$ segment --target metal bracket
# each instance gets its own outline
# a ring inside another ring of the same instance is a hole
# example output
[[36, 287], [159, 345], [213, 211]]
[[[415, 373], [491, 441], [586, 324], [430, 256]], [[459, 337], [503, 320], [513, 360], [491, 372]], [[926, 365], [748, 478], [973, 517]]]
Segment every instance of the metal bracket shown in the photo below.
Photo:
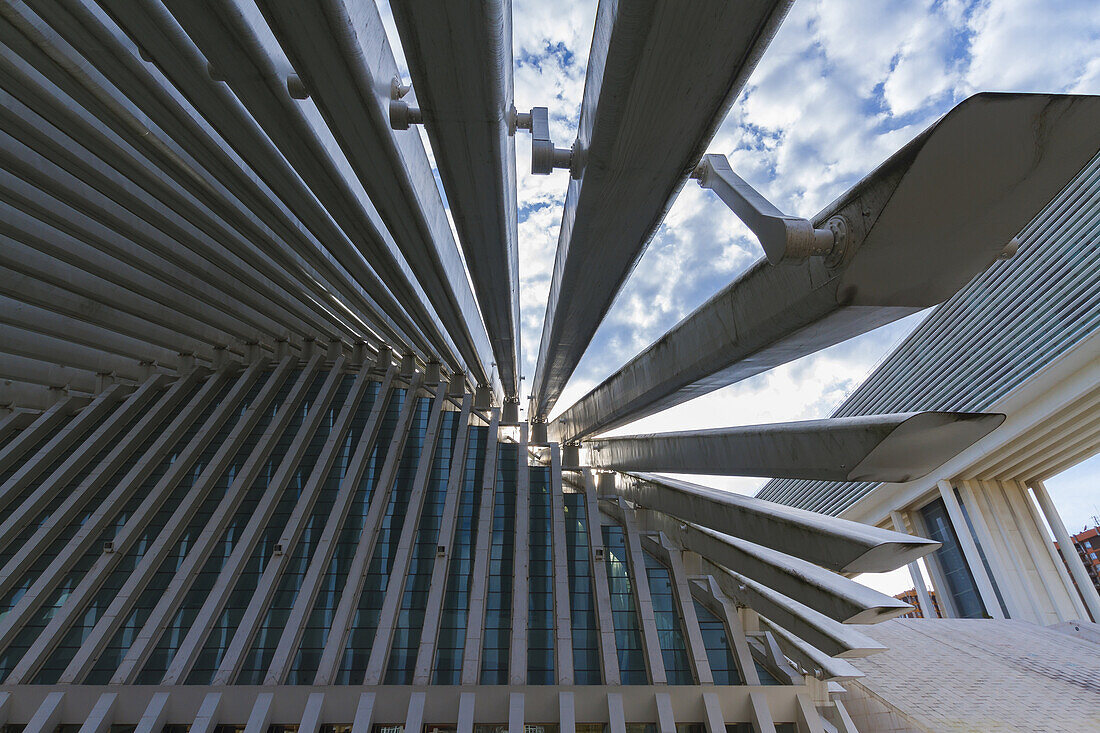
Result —
[[391, 128], [395, 130], [407, 130], [413, 124], [423, 124], [423, 116], [420, 108], [411, 106], [402, 99], [411, 91], [411, 85], [403, 84], [399, 76], [394, 76], [391, 82], [390, 90], [389, 117]]
[[572, 176], [573, 149], [555, 148], [550, 136], [548, 120], [548, 109], [544, 107], [534, 107], [527, 113], [514, 113], [514, 128], [530, 130], [532, 137], [531, 169], [534, 175], [547, 175], [557, 168], [570, 169]]
[[691, 176], [698, 180], [701, 187], [714, 191], [722, 200], [760, 240], [768, 260], [772, 264], [814, 256], [823, 256], [835, 261], [843, 249], [847, 229], [843, 221], [829, 221], [826, 229], [817, 229], [806, 219], [785, 215], [733, 171], [725, 156], [709, 154], [704, 157]]

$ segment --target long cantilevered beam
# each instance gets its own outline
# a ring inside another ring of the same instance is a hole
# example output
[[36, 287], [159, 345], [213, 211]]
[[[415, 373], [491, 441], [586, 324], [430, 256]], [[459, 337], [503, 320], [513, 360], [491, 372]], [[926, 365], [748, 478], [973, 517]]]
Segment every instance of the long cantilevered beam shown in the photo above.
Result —
[[991, 432], [1005, 420], [1004, 414], [925, 412], [852, 417], [631, 436], [608, 437], [587, 442], [589, 463], [596, 468], [632, 471], [795, 478], [838, 481], [870, 481], [902, 483], [923, 476]]
[[511, 0], [437, 2], [433, 0], [411, 0], [391, 5], [418, 102], [487, 329], [506, 399], [518, 397], [521, 356], [519, 319], [516, 169], [514, 140], [510, 132], [513, 92], [512, 20]]
[[937, 548], [939, 543], [919, 537], [790, 507], [730, 492], [646, 473], [625, 474], [617, 473], [611, 481], [600, 481], [600, 491], [614, 493], [637, 505], [679, 518], [722, 533], [807, 560], [827, 569], [843, 573], [886, 572], [903, 566]]
[[[212, 73], [226, 82], [342, 228], [351, 235], [363, 254], [404, 306], [442, 346], [442, 350], [459, 370], [469, 369], [474, 382], [490, 384], [490, 350], [468, 286], [443, 260], [447, 242], [420, 239], [395, 224], [404, 208], [401, 197], [413, 195], [405, 185], [424, 186], [421, 172], [388, 167], [364, 170], [361, 150], [352, 146], [384, 146], [387, 158], [430, 171], [423, 148], [418, 139], [420, 163], [413, 163], [412, 144], [377, 138], [379, 123], [373, 116], [357, 117], [357, 141], [348, 140], [347, 121], [336, 127], [334, 111], [347, 109], [331, 101], [332, 89], [328, 81], [306, 76], [306, 68], [319, 76], [312, 66], [301, 69], [307, 90], [312, 87], [337, 144], [331, 146], [307, 115], [306, 108], [291, 97], [286, 80], [297, 70], [284, 60], [276, 42], [263, 33], [262, 19], [227, 1], [209, 0], [199, 3], [168, 0], [164, 5], [211, 64]], [[338, 51], [341, 58], [326, 70], [342, 81], [337, 88], [357, 101], [349, 103], [362, 114], [386, 117], [386, 104], [374, 95], [388, 97], [389, 80], [397, 69], [375, 9], [375, 25], [366, 9], [352, 21], [341, 4], [325, 6], [327, 33], [319, 40], [312, 5], [301, 5], [303, 30], [314, 39], [311, 51], [325, 50], [325, 60]], [[363, 70], [365, 53], [386, 69], [373, 69], [372, 79], [387, 78], [385, 93], [355, 75]], [[356, 177], [372, 197], [368, 202], [356, 194], [340, 164], [346, 157]], [[372, 179], [384, 190], [380, 193], [367, 183]], [[454, 258], [459, 257], [453, 240], [449, 239]], [[374, 46], [366, 51], [361, 34]], [[466, 298], [459, 296], [464, 285]]]
[[546, 418], [619, 290], [661, 222], [791, 5], [788, 0], [748, 0], [736, 3], [714, 0], [685, 3], [627, 3], [603, 0], [598, 7], [584, 93], [565, 204], [531, 400], [531, 416]]
[[[897, 616], [912, 608], [907, 603], [883, 594], [844, 576], [819, 567], [808, 561], [680, 520], [669, 515], [644, 509], [635, 509], [635, 521], [642, 531], [662, 533], [672, 544], [699, 554], [717, 564], [731, 568], [798, 601], [835, 620], [845, 623], [877, 623]], [[619, 518], [631, 509], [604, 501], [600, 508], [610, 515]]]
[[814, 227], [824, 227], [830, 220], [844, 230], [835, 256], [773, 265], [760, 261], [562, 414], [557, 431], [561, 440], [573, 440], [625, 424], [832, 345], [947, 299], [1002, 255], [1010, 254], [1014, 237], [1100, 149], [1100, 97], [1068, 95], [981, 94], [964, 101], [816, 217]]
[[[492, 350], [419, 133], [415, 130], [393, 130], [389, 120], [390, 90], [398, 71], [376, 3], [365, 0], [319, 0], [305, 4], [294, 0], [260, 0], [257, 4], [359, 180], [479, 384], [492, 384]], [[212, 0], [224, 18], [232, 17], [230, 0]]]

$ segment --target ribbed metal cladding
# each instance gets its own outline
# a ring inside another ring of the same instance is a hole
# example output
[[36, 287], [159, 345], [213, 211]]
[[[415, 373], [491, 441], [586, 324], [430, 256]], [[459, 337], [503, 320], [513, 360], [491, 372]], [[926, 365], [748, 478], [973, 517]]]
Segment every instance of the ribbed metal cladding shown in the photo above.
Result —
[[[1018, 235], [1021, 247], [1013, 259], [994, 265], [946, 302], [936, 308], [836, 411], [834, 417], [921, 410], [984, 411], [1095, 331], [1100, 321], [1100, 293], [1095, 286], [1100, 264], [1100, 155], [1096, 156]], [[882, 484], [781, 479], [769, 481], [757, 494], [759, 498], [837, 516]]]

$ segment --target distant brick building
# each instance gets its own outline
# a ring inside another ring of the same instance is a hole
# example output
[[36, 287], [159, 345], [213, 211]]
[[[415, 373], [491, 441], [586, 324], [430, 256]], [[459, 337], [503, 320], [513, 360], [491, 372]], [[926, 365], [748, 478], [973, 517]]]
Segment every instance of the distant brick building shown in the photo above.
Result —
[[1100, 524], [1072, 536], [1073, 543], [1094, 585], [1100, 591]]
[[[917, 594], [915, 589], [909, 589], [896, 595], [895, 598], [903, 601], [913, 606], [912, 610], [898, 617], [900, 618], [924, 618], [918, 602]], [[932, 603], [938, 617], [944, 617], [934, 591], [930, 591]]]

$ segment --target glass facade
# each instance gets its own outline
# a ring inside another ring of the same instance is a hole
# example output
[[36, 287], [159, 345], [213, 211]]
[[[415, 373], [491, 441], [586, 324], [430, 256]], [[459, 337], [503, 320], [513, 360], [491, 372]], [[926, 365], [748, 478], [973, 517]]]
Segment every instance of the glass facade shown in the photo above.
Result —
[[686, 647], [682, 620], [670, 570], [647, 552], [643, 552], [648, 582], [661, 651], [668, 684], [679, 685], [696, 684]]
[[[434, 632], [431, 684], [461, 684], [471, 601], [478, 580], [485, 584], [478, 685], [508, 685], [514, 632], [526, 641], [526, 685], [554, 685], [557, 681], [553, 491], [561, 491], [574, 685], [599, 685], [604, 677], [590, 521], [600, 524], [611, 624], [621, 685], [649, 685], [651, 663], [663, 665], [668, 685], [697, 684], [681, 604], [670, 569], [655, 555], [631, 556], [626, 529], [604, 514], [590, 515], [589, 497], [567, 484], [554, 486], [551, 473], [515, 442], [498, 442], [490, 488], [485, 486], [490, 433], [485, 416], [471, 412], [464, 452], [457, 443], [462, 415], [450, 399], [441, 408], [437, 436], [427, 434], [434, 399], [397, 387], [381, 396], [379, 382], [368, 377], [358, 404], [349, 405], [359, 374], [290, 370], [272, 385], [273, 370], [261, 371], [247, 387], [230, 377], [192, 387], [170, 410], [162, 406], [166, 390], [128, 417], [120, 431], [131, 433], [146, 415], [158, 416], [108, 478], [68, 506], [56, 496], [36, 498], [34, 529], [21, 539], [37, 543], [41, 522], [60, 516], [46, 550], [70, 556], [33, 610], [4, 649], [4, 675], [19, 666], [20, 683], [55, 684], [68, 675], [85, 684], [159, 684], [171, 668], [170, 683], [263, 685], [282, 672], [270, 668], [278, 649], [287, 684], [313, 684], [344, 593], [355, 593], [351, 617], [334, 660], [333, 685], [363, 685], [387, 593], [398, 593], [380, 684], [412, 685], [426, 627]], [[724, 623], [696, 602], [702, 636], [717, 685], [741, 684]], [[123, 490], [124, 477], [149, 453], [160, 434], [203, 389], [205, 405], [170, 445], [163, 446], [138, 484]], [[518, 532], [527, 534], [526, 628], [514, 629], [515, 543]], [[661, 659], [647, 659], [636, 583], [644, 583], [651, 597]], [[61, 629], [49, 624], [93, 571], [99, 578]], [[100, 445], [64, 487], [71, 494], [107, 455]], [[489, 531], [484, 578], [473, 577], [483, 508]], [[296, 388], [301, 396], [277, 431], [275, 418]], [[390, 485], [379, 485], [392, 446], [399, 445]], [[393, 574], [402, 533], [409, 556], [399, 580]], [[49, 564], [27, 566], [33, 576], [11, 586], [24, 593]], [[429, 594], [434, 582], [440, 584], [436, 625], [432, 623]], [[83, 646], [93, 637], [105, 643], [73, 666]], [[441, 534], [449, 502], [454, 502], [453, 535]], [[253, 420], [229, 451], [226, 442], [247, 416]], [[92, 516], [101, 516], [92, 535], [76, 540]], [[287, 628], [293, 610], [306, 618], [299, 630]], [[373, 413], [379, 420], [373, 440], [364, 436]], [[777, 684], [766, 668], [757, 663], [763, 684]], [[40, 651], [34, 640], [49, 632], [50, 647]], [[230, 647], [245, 649], [232, 665], [226, 660]], [[527, 503], [516, 500], [526, 470]], [[103, 542], [121, 539], [114, 553], [103, 553]], [[208, 470], [220, 450], [227, 452], [217, 471]], [[448, 490], [452, 467], [461, 469], [452, 493]], [[654, 724], [635, 720], [628, 728], [647, 731]], [[314, 408], [319, 410], [308, 435], [305, 421]], [[357, 451], [364, 458], [347, 484]], [[253, 460], [249, 483], [238, 479]], [[10, 505], [31, 500], [24, 491]], [[185, 648], [189, 667], [175, 656]], [[232, 388], [241, 397], [226, 406]], [[335, 429], [346, 409], [348, 425]], [[408, 431], [396, 434], [404, 414]], [[645, 577], [633, 576], [638, 559]], [[175, 465], [176, 480], [163, 481]], [[212, 420], [220, 405], [225, 419]], [[35, 658], [19, 662], [33, 648]]]
[[[352, 417], [347, 431], [341, 438], [331, 465], [290, 560], [283, 571], [266, 613], [237, 678], [236, 684], [261, 684], [302, 585], [318, 544], [325, 529], [355, 448], [361, 438], [367, 419], [377, 397], [379, 383], [373, 380], [368, 383], [358, 404], [353, 407]], [[328, 415], [338, 414], [343, 401], [338, 394]]]
[[480, 680], [482, 684], [507, 684], [509, 676], [514, 547], [515, 525], [515, 500], [520, 462], [519, 445], [512, 443], [501, 443], [498, 450], [497, 478], [495, 487], [489, 561]]
[[393, 488], [389, 494], [386, 507], [346, 643], [342, 660], [336, 680], [336, 684], [360, 684], [366, 670], [380, 611], [384, 600], [406, 515], [416, 473], [426, 435], [432, 399], [419, 397], [415, 405], [412, 421], [402, 454]]
[[529, 551], [527, 643], [527, 684], [555, 684], [555, 649], [554, 576], [550, 468], [545, 466], [534, 466], [529, 469], [530, 485], [528, 535]]
[[962, 552], [955, 530], [952, 526], [942, 499], [937, 499], [919, 510], [930, 539], [941, 542], [942, 546], [932, 553], [943, 575], [952, 602], [960, 618], [987, 618], [986, 609], [980, 597], [974, 578]]
[[443, 604], [440, 618], [432, 680], [433, 684], [459, 684], [463, 660], [473, 566], [473, 556], [477, 541], [485, 458], [489, 429], [483, 426], [471, 426], [468, 442], [459, 507], [455, 525], [455, 533], [448, 566]]
[[257, 422], [237, 450], [226, 468], [222, 471], [202, 503], [209, 511], [198, 526], [189, 522], [188, 529], [194, 529], [195, 540], [188, 553], [189, 557], [201, 548], [202, 531], [218, 509], [237, 507], [228, 524], [207, 556], [192, 584], [184, 595], [137, 678], [138, 684], [155, 684], [159, 683], [202, 606], [222, 567], [235, 545], [241, 531], [254, 510], [262, 494], [262, 485], [255, 481], [239, 498], [227, 492], [301, 375], [301, 370], [292, 370], [279, 387], [273, 399], [264, 407]]
[[[228, 396], [233, 383], [227, 382], [176, 442], [167, 457], [163, 459], [143, 486], [149, 490], [159, 481], [184, 450], [202, 433], [212, 437], [174, 487], [169, 500], [159, 507], [153, 521], [160, 526], [187, 521], [183, 530], [146, 585], [99, 657], [85, 680], [86, 684], [105, 684], [109, 681], [132, 645], [154, 607], [181, 566], [213, 510], [210, 493], [189, 520], [179, 513], [187, 511], [180, 504], [243, 415], [272, 375], [267, 371], [260, 373], [239, 404], [232, 409], [220, 425], [207, 425], [213, 412]], [[214, 504], [224, 493], [224, 487], [221, 493], [214, 492]]]
[[642, 642], [640, 623], [634, 595], [634, 580], [631, 573], [624, 529], [618, 525], [603, 525], [601, 528], [606, 555], [605, 559], [611, 604], [611, 612], [614, 628], [621, 683], [625, 685], [643, 685], [649, 682]]
[[[259, 537], [222, 610], [215, 621], [186, 679], [187, 684], [210, 684], [256, 590], [259, 581], [272, 557], [275, 547], [300, 499], [354, 380], [353, 374], [339, 375], [335, 397], [324, 413], [296, 467], [290, 475]], [[300, 429], [329, 374], [322, 373], [315, 376], [305, 400], [295, 411], [293, 417], [277, 443], [257, 483], [261, 483], [267, 497], [276, 489], [270, 484], [276, 474], [285, 469], [283, 460], [299, 436]], [[322, 489], [313, 508], [324, 517], [333, 502], [332, 492]], [[247, 673], [263, 673], [248, 664], [246, 657], [245, 668]]]
[[602, 684], [599, 643], [590, 553], [589, 533], [585, 495], [579, 492], [567, 491], [564, 495], [565, 528], [570, 602], [571, 632], [575, 683], [579, 685], [590, 684]]
[[439, 531], [447, 495], [447, 487], [461, 412], [447, 411], [443, 413], [422, 509], [390, 649], [389, 664], [384, 680], [386, 684], [411, 684], [419, 647], [431, 577], [439, 544]]
[[735, 659], [725, 623], [704, 605], [693, 599], [693, 603], [715, 685], [736, 685], [743, 684]]
[[[287, 684], [312, 684], [328, 638], [334, 615], [346, 583], [350, 567], [358, 546], [375, 493], [375, 489], [407, 395], [407, 389], [395, 388], [390, 393], [375, 439], [334, 547], [300, 640], [287, 680]], [[367, 420], [370, 410], [361, 407], [357, 419]], [[379, 492], [384, 499], [386, 492]]]

